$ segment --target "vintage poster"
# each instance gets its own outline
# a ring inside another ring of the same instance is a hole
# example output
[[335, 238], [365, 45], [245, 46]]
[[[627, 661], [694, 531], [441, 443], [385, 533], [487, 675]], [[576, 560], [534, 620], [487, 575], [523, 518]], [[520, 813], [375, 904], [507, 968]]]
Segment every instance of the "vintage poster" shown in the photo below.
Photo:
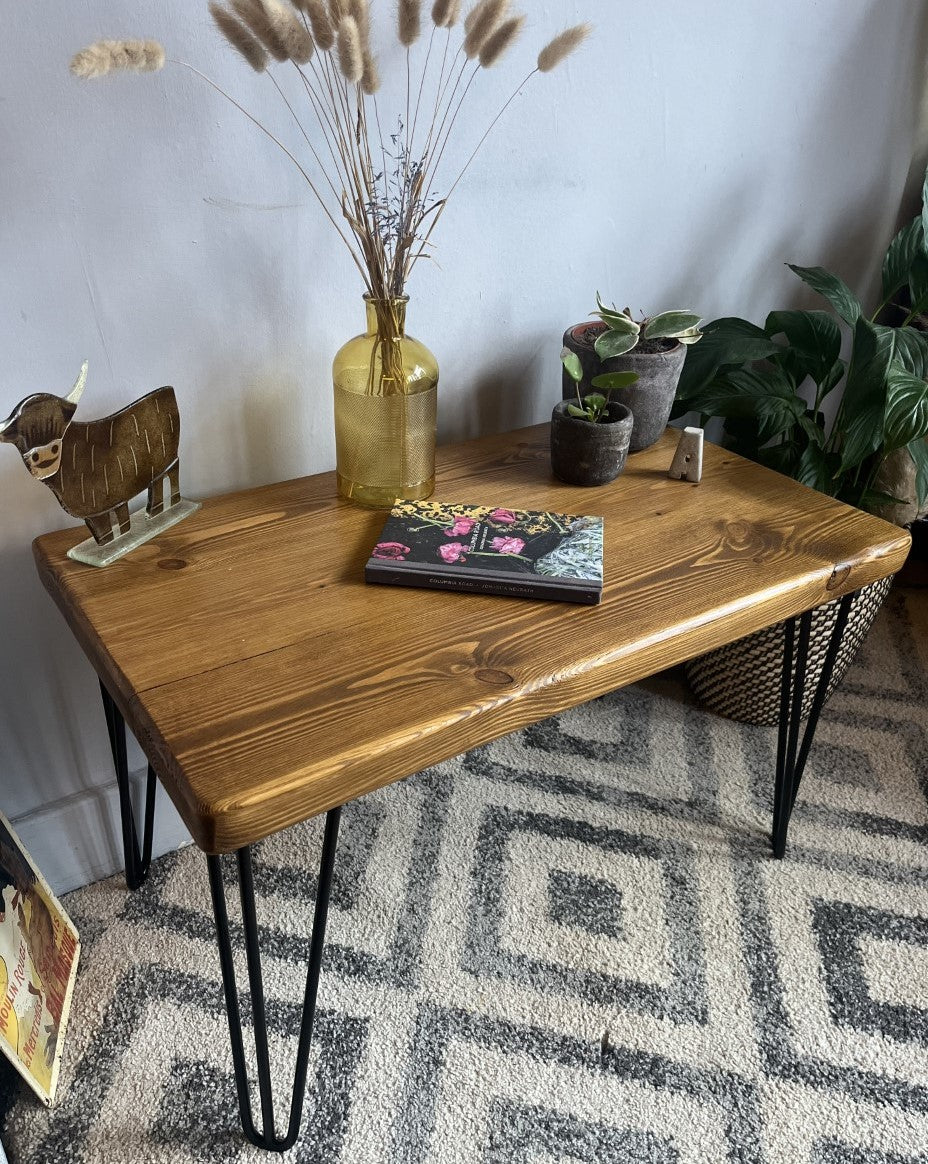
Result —
[[77, 931], [26, 852], [5, 817], [0, 813], [0, 1010], [0, 1047], [42, 1100], [50, 1105], [56, 1088], [60, 1055], [80, 949]]

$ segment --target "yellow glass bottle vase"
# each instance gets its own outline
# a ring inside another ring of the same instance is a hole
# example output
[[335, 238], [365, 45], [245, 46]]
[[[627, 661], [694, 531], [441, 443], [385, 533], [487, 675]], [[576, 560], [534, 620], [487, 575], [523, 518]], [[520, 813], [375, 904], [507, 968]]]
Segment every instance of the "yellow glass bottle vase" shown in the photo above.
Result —
[[438, 366], [434, 355], [422, 344], [405, 333], [407, 296], [380, 300], [366, 295], [367, 331], [349, 341], [337, 352], [333, 364], [334, 401], [338, 494], [363, 506], [389, 509], [397, 499], [422, 500], [433, 493], [437, 403]]

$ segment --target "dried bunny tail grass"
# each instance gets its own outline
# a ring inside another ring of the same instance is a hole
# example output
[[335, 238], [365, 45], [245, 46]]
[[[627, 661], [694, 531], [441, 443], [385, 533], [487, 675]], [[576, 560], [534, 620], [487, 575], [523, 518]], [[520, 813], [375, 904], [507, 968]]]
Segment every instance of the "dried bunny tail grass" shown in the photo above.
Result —
[[267, 64], [267, 54], [262, 46], [243, 23], [213, 0], [209, 5], [209, 10], [217, 26], [230, 45], [242, 56], [255, 71], [260, 72], [265, 71]]
[[312, 57], [315, 48], [311, 35], [292, 7], [283, 4], [276, 0], [264, 0], [265, 9], [278, 37], [285, 48], [289, 59], [299, 65], [307, 64]]
[[349, 13], [357, 22], [363, 52], [369, 52], [371, 31], [370, 10], [369, 0], [349, 0]]
[[411, 46], [419, 37], [421, 33], [421, 0], [399, 0], [398, 9], [398, 32], [400, 43], [406, 47]]
[[539, 71], [543, 73], [549, 72], [555, 68], [577, 49], [588, 37], [592, 31], [592, 25], [588, 23], [582, 23], [567, 29], [552, 40], [542, 49], [538, 56], [537, 65]]
[[262, 0], [229, 0], [234, 12], [272, 57], [281, 62], [289, 60], [289, 53], [268, 10]]
[[449, 29], [455, 26], [460, 18], [461, 0], [435, 0], [431, 13], [433, 22], [436, 27]]
[[350, 84], [358, 84], [362, 79], [364, 71], [363, 54], [361, 44], [360, 34], [357, 23], [352, 16], [348, 15], [341, 18], [338, 26], [337, 39], [339, 66], [344, 77]]
[[367, 50], [363, 52], [363, 72], [361, 82], [362, 91], [369, 96], [375, 94], [379, 89], [381, 83], [376, 59], [370, 51]]
[[105, 40], [97, 42], [75, 54], [70, 64], [71, 73], [82, 79], [90, 79], [103, 76], [113, 71], [151, 72], [160, 70], [166, 61], [163, 47], [155, 40]]
[[333, 25], [336, 29], [342, 18], [347, 15], [350, 15], [348, 0], [328, 0], [328, 5], [330, 17]]
[[329, 51], [335, 43], [335, 35], [333, 26], [323, 0], [293, 0], [296, 7], [307, 14], [315, 43], [321, 51]]
[[517, 38], [525, 22], [525, 16], [516, 16], [505, 21], [490, 35], [481, 48], [479, 55], [480, 65], [484, 68], [488, 68], [495, 64], [510, 47]]
[[509, 0], [481, 0], [470, 13], [471, 23], [464, 40], [464, 51], [467, 58], [472, 59], [478, 56], [485, 43], [505, 18], [509, 8]]

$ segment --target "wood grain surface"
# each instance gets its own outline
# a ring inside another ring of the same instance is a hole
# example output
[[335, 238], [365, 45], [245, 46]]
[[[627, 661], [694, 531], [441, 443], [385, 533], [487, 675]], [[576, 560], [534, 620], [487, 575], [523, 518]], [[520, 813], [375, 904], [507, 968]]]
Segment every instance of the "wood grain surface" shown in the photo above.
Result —
[[589, 490], [558, 484], [550, 474], [547, 425], [439, 449], [436, 500], [605, 516], [605, 584], [603, 605], [592, 607], [364, 584], [362, 570], [386, 517], [340, 501], [330, 473], [205, 500], [201, 511], [110, 568], [96, 570], [68, 560], [66, 550], [82, 537], [77, 529], [42, 536], [33, 546], [40, 577], [126, 717], [201, 849], [227, 852], [454, 755], [893, 573], [909, 551], [908, 533], [707, 443], [700, 485], [667, 478], [678, 434], [670, 429], [656, 446], [630, 457], [624, 474], [611, 485]]

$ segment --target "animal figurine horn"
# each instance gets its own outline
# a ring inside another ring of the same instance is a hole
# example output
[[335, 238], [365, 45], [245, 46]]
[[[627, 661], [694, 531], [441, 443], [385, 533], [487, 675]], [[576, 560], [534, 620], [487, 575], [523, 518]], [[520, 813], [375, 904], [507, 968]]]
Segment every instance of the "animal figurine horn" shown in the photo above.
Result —
[[[91, 422], [75, 422], [73, 418], [86, 383], [88, 365], [86, 361], [70, 394], [63, 398], [42, 392], [24, 399], [0, 425], [0, 442], [15, 444], [31, 474], [50, 488], [66, 512], [85, 521], [98, 545], [105, 545], [130, 532], [129, 501], [143, 490], [148, 490], [147, 515], [153, 518], [181, 503], [178, 455], [180, 420], [173, 387], [161, 387], [110, 416]], [[167, 506], [164, 499], [164, 480], [169, 482], [170, 494]]]

